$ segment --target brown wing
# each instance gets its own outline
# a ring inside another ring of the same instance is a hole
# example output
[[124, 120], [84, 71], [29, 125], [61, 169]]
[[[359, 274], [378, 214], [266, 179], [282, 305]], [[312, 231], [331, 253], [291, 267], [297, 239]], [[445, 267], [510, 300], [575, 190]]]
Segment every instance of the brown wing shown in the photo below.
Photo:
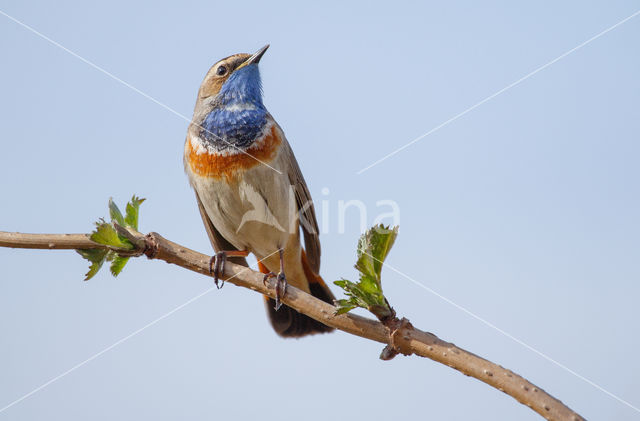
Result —
[[[223, 251], [231, 251], [238, 249], [223, 237], [215, 227], [208, 216], [197, 192], [195, 192], [199, 210], [205, 226], [208, 236], [213, 247], [216, 252]], [[245, 257], [233, 257], [228, 257], [227, 260], [233, 263], [242, 265], [248, 267]]]
[[288, 174], [289, 180], [294, 189], [299, 215], [301, 228], [302, 228], [307, 258], [311, 269], [319, 275], [321, 251], [319, 239], [319, 230], [312, 199], [298, 164], [289, 144], [283, 134], [282, 153], [288, 155], [286, 157], [289, 163], [288, 170]]

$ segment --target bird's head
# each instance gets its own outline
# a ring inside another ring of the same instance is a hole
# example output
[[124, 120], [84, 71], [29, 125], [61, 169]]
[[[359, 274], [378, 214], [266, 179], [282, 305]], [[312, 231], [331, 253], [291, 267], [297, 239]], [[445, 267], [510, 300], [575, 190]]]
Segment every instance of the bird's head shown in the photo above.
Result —
[[216, 106], [231, 106], [235, 104], [249, 103], [262, 106], [262, 98], [261, 81], [258, 66], [259, 61], [270, 46], [266, 45], [252, 55], [243, 53], [233, 55], [220, 60], [210, 68], [201, 85], [198, 96], [198, 103], [213, 101]]

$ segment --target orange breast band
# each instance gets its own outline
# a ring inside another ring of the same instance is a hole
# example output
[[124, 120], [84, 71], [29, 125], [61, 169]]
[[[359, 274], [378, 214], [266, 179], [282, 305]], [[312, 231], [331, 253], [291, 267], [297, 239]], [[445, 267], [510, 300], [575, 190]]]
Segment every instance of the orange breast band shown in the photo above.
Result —
[[202, 177], [223, 178], [231, 179], [240, 171], [247, 170], [258, 165], [262, 165], [260, 161], [268, 163], [274, 159], [277, 154], [281, 141], [274, 124], [258, 145], [253, 145], [244, 152], [238, 151], [229, 155], [212, 154], [205, 150], [199, 154], [193, 147], [190, 139], [187, 139], [185, 152], [187, 162], [192, 172]]

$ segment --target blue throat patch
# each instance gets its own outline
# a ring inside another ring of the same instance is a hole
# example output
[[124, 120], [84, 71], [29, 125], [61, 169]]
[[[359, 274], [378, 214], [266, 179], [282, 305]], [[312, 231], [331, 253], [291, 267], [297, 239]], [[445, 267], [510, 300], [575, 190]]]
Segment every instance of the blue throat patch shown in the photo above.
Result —
[[220, 151], [232, 148], [239, 148], [246, 149], [261, 135], [267, 122], [267, 111], [262, 102], [262, 92], [260, 76], [257, 64], [251, 64], [233, 72], [229, 78], [223, 85], [219, 93], [215, 98], [214, 107], [204, 120], [200, 134], [200, 138], [205, 140]]

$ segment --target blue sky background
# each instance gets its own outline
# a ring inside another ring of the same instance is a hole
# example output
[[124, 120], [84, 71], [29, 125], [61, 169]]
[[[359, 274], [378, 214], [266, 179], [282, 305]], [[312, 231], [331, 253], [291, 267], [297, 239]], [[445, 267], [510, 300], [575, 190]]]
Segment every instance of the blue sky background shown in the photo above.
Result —
[[[261, 63], [266, 105], [287, 133], [315, 200], [328, 200], [330, 224], [322, 238], [324, 279], [355, 278], [352, 266], [360, 225], [355, 211], [348, 214], [346, 233], [337, 232], [338, 200], [364, 201], [372, 224], [377, 201], [391, 199], [400, 205], [400, 236], [388, 261], [393, 267], [639, 408], [640, 362], [637, 356], [640, 284], [639, 162], [640, 102], [640, 15], [359, 176], [355, 172], [639, 10], [639, 2], [514, 2], [362, 3], [188, 2], [172, 5], [156, 2], [0, 2], [0, 9], [190, 118], [200, 81], [212, 63], [230, 54], [271, 46]], [[381, 345], [340, 333], [297, 340], [281, 340], [270, 330], [259, 295], [228, 285], [198, 299], [1, 413], [0, 420], [65, 419], [300, 419], [392, 419], [417, 416], [435, 419], [540, 419], [534, 412], [486, 385], [427, 359], [399, 357], [388, 363], [377, 360]], [[33, 232], [89, 232], [95, 219], [105, 215], [109, 196], [122, 204], [134, 193], [146, 197], [140, 227], [205, 253], [211, 250], [182, 167], [182, 151], [187, 122], [0, 15], [0, 146], [0, 230]], [[0, 249], [0, 408], [21, 397], [210, 288], [212, 280], [157, 261], [133, 260], [116, 280], [105, 271], [83, 284], [86, 263], [75, 253]], [[388, 269], [384, 273], [384, 291], [396, 309], [416, 325], [525, 376], [589, 419], [640, 419], [640, 413], [433, 294]]]

